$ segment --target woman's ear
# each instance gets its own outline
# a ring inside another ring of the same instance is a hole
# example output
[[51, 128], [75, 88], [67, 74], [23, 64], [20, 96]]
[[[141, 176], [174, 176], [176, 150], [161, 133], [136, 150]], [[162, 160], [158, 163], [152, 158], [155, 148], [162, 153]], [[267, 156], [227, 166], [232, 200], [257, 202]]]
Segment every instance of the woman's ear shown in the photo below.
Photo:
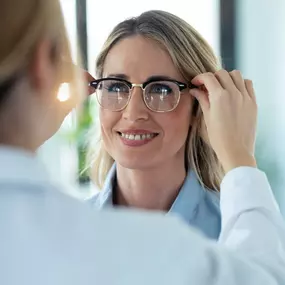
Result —
[[50, 41], [45, 39], [39, 42], [36, 46], [33, 53], [30, 67], [29, 72], [30, 83], [33, 89], [35, 89], [37, 94], [42, 94], [42, 90], [43, 91], [53, 90], [55, 86], [57, 73], [55, 71], [55, 61], [53, 57], [54, 50], [53, 46]]

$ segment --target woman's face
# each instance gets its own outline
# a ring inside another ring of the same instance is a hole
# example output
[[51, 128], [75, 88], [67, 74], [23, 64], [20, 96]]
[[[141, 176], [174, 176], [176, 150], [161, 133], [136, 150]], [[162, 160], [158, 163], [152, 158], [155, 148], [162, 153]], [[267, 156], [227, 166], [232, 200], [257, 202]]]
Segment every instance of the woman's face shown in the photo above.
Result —
[[[115, 112], [100, 108], [100, 116], [101, 128], [104, 145], [108, 153], [113, 157], [116, 162], [124, 167], [132, 169], [140, 169], [156, 167], [166, 163], [171, 163], [178, 160], [184, 163], [185, 143], [191, 121], [191, 117], [193, 101], [187, 89], [181, 93], [180, 101], [177, 107], [172, 111], [165, 113], [157, 113], [147, 108], [143, 100], [143, 94], [142, 89], [138, 87], [134, 87], [132, 91], [132, 96], [126, 108], [121, 111]], [[185, 81], [174, 65], [169, 55], [155, 42], [140, 36], [135, 36], [123, 40], [117, 43], [110, 51], [105, 60], [103, 77], [123, 77], [127, 80], [132, 83], [140, 84], [146, 82], [152, 76], [167, 77], [181, 82]]]

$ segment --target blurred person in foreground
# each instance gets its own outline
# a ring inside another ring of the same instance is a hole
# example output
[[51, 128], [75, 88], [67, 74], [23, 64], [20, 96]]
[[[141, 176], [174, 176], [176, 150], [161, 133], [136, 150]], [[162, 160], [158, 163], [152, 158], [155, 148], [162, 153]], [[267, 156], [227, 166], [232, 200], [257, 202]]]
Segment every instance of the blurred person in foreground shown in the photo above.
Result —
[[[228, 171], [221, 185], [222, 199], [227, 199], [226, 205], [221, 200], [222, 226], [219, 244], [210, 241], [175, 217], [167, 217], [158, 213], [111, 209], [98, 212], [91, 209], [86, 205], [62, 194], [58, 186], [51, 182], [46, 171], [36, 156], [36, 150], [41, 144], [56, 132], [67, 113], [84, 98], [85, 88], [82, 74], [72, 67], [69, 46], [58, 0], [2, 0], [0, 12], [0, 144], [0, 284], [14, 284], [67, 284], [218, 284], [256, 284], [260, 285], [285, 284], [284, 263], [284, 225], [265, 175], [256, 168], [253, 157], [248, 152], [254, 145], [256, 104], [251, 82], [242, 92], [232, 83], [221, 90], [220, 86], [214, 86], [209, 74], [201, 74], [192, 82], [196, 85], [204, 84], [209, 91], [212, 87], [220, 88], [220, 92], [201, 93], [198, 89], [193, 89], [192, 94], [199, 100], [204, 112], [210, 142]], [[72, 92], [70, 100], [64, 103], [57, 101], [57, 92], [61, 82], [70, 81]], [[244, 152], [240, 152], [239, 143], [231, 138], [233, 127], [244, 140]], [[227, 157], [221, 156], [220, 145], [227, 148]], [[232, 207], [236, 202], [240, 207]]]

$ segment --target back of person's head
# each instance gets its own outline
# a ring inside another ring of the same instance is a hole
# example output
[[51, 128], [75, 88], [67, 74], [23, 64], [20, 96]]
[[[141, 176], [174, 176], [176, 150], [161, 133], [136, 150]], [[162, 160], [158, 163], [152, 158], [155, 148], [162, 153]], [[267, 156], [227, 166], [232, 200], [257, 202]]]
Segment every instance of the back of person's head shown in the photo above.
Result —
[[[183, 20], [176, 16], [164, 11], [148, 11], [139, 16], [124, 21], [118, 24], [113, 30], [105, 43], [96, 63], [97, 77], [100, 78], [103, 76], [105, 60], [111, 49], [120, 41], [127, 38], [139, 35], [154, 41], [160, 45], [164, 50], [168, 52], [175, 66], [184, 78], [186, 82], [190, 82], [196, 75], [207, 72], [215, 72], [220, 68], [220, 64], [209, 45], [193, 27]], [[191, 167], [196, 173], [201, 183], [208, 188], [218, 190], [222, 178], [224, 173], [220, 164], [213, 150], [208, 143], [201, 109], [196, 102], [196, 108], [195, 121], [189, 128], [188, 138], [186, 142], [185, 161], [186, 168]], [[105, 179], [106, 175], [114, 161], [104, 148], [103, 144], [100, 142], [99, 149], [93, 157], [93, 167], [92, 174], [96, 183], [101, 187]]]
[[[33, 137], [34, 142], [29, 147], [36, 147], [52, 135], [59, 126], [64, 117], [61, 113], [66, 106], [57, 100], [57, 93], [61, 83], [68, 81], [76, 88], [78, 93], [79, 82], [76, 78], [76, 71], [71, 64], [71, 54], [61, 8], [58, 0], [1, 0], [0, 19], [0, 37], [1, 41], [0, 50], [0, 143], [5, 144], [18, 140], [23, 140], [23, 144], [28, 136]], [[22, 131], [21, 138], [14, 135], [19, 135]]]

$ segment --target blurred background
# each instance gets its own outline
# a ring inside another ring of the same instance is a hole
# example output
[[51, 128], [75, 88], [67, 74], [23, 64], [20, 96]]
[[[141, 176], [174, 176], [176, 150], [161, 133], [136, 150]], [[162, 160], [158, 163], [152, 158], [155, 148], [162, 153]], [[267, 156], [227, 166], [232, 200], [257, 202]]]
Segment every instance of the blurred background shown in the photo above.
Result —
[[[150, 0], [138, 1], [134, 4], [132, 0], [109, 1], [79, 0], [61, 0], [67, 28], [72, 45], [74, 60], [76, 60], [78, 48], [83, 52], [83, 65], [94, 77], [95, 73], [95, 59], [109, 33], [117, 23], [127, 18], [138, 15], [147, 10], [156, 9], [168, 11], [181, 17], [197, 29], [211, 45], [216, 53], [222, 60], [224, 66], [227, 70], [240, 69], [245, 77], [253, 80], [259, 107], [258, 135], [256, 151], [256, 155], [259, 167], [267, 173], [283, 215], [285, 212], [285, 174], [285, 147], [282, 146], [285, 141], [285, 110], [283, 110], [285, 103], [285, 93], [283, 89], [285, 58], [285, 34], [283, 30], [285, 26], [285, 0], [279, 0], [272, 1], [266, 0], [175, 0]], [[58, 133], [41, 147], [39, 153], [49, 170], [54, 180], [66, 184], [68, 193], [81, 199], [86, 198], [94, 194], [97, 190], [90, 182], [86, 173], [82, 172], [85, 163], [86, 133], [97, 118], [96, 109], [92, 102], [86, 102], [85, 111], [80, 117], [75, 113], [69, 114]], [[60, 92], [64, 97], [64, 87]]]

